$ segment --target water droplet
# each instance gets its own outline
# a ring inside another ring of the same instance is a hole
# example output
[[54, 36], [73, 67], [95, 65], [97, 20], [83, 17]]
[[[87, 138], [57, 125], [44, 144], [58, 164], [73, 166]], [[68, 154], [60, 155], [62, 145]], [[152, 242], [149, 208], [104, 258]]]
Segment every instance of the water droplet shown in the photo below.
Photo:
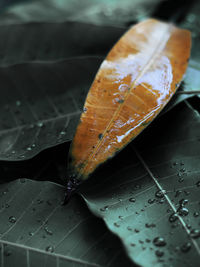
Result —
[[169, 217], [169, 221], [171, 222], [175, 222], [178, 218], [178, 215], [176, 213], [172, 213]]
[[116, 221], [114, 224], [115, 227], [120, 227], [120, 223], [119, 225]]
[[53, 235], [53, 232], [46, 227], [44, 229], [47, 234], [49, 235]]
[[196, 184], [197, 187], [200, 187], [200, 182], [199, 180]]
[[132, 229], [129, 225], [127, 228], [127, 230], [132, 231]]
[[182, 183], [184, 180], [183, 176], [182, 178], [181, 176], [178, 180], [179, 183]]
[[140, 189], [141, 187], [141, 185], [137, 184], [136, 186], [135, 184], [135, 189]]
[[35, 234], [33, 232], [29, 232], [29, 235], [32, 236]]
[[123, 216], [119, 216], [117, 217], [121, 220], [123, 220], [124, 217]]
[[158, 190], [155, 194], [156, 197], [159, 198], [163, 198], [164, 196], [165, 193], [166, 195], [166, 190]]
[[86, 112], [87, 110], [87, 108], [85, 106], [83, 109], [83, 112]]
[[116, 102], [120, 103], [124, 103], [124, 99], [120, 99]]
[[165, 242], [164, 238], [160, 237], [156, 237], [155, 239], [154, 237], [153, 243], [154, 245], [159, 247], [167, 245], [166, 244], [166, 240]]
[[152, 241], [149, 239], [145, 239], [146, 242], [149, 243]]
[[37, 122], [37, 126], [41, 128], [42, 127], [44, 126], [43, 122]]
[[23, 183], [27, 182], [26, 181], [26, 179], [24, 178], [20, 178], [20, 182]]
[[173, 163], [174, 167], [175, 166], [179, 164], [176, 162]]
[[148, 202], [149, 204], [153, 204], [155, 201], [155, 199], [149, 199]]
[[33, 143], [31, 146], [34, 148], [35, 146], [36, 148], [36, 144]]
[[6, 195], [9, 190], [7, 188], [6, 190], [2, 192], [2, 195]]
[[185, 192], [184, 190], [185, 195], [189, 195], [190, 193], [190, 192], [185, 190]]
[[30, 151], [33, 149], [31, 147], [26, 147], [28, 148], [25, 150]]
[[133, 247], [135, 247], [137, 245], [133, 243], [129, 244]]
[[9, 208], [10, 206], [7, 202], [5, 205], [5, 208]]
[[164, 197], [163, 199], [160, 199], [159, 202], [161, 204], [163, 204], [165, 201]]
[[139, 233], [141, 231], [137, 229], [134, 229], [135, 234], [136, 233]]
[[10, 153], [15, 154], [17, 152], [14, 150]]
[[17, 107], [21, 106], [21, 101], [17, 100], [16, 102], [16, 106], [19, 106]]
[[159, 250], [157, 250], [156, 249], [155, 254], [157, 257], [162, 257], [164, 254], [164, 252]]
[[134, 203], [136, 200], [135, 198], [130, 198], [129, 201]]
[[67, 133], [65, 131], [61, 131], [60, 134], [61, 135], [65, 135]]
[[179, 170], [182, 172], [185, 172], [186, 170], [187, 169], [183, 168]]
[[188, 203], [188, 199], [181, 199], [179, 202], [180, 206], [182, 206], [182, 207], [186, 205]]
[[200, 216], [199, 215], [199, 213], [198, 212], [194, 212], [193, 216], [196, 217]]
[[39, 199], [37, 199], [37, 203], [40, 204], [44, 203], [43, 202], [43, 200]]
[[53, 253], [54, 251], [54, 247], [52, 246], [47, 246], [46, 249], [47, 252]]
[[190, 236], [195, 239], [200, 237], [200, 230], [196, 229], [194, 229], [190, 231]]
[[179, 172], [177, 175], [179, 177], [183, 176], [181, 175], [183, 174]]
[[153, 223], [146, 223], [145, 226], [147, 228], [153, 228], [157, 226]]
[[191, 243], [189, 242], [186, 243], [181, 246], [181, 251], [185, 253], [186, 252], [188, 252], [191, 248]]
[[9, 218], [9, 222], [14, 223], [16, 222], [16, 218], [14, 216], [10, 216]]
[[186, 227], [189, 229], [191, 229], [191, 224], [186, 224]]
[[4, 256], [8, 257], [9, 256], [12, 254], [10, 250], [9, 251], [8, 249], [4, 251]]
[[179, 164], [182, 166], [185, 164], [182, 162]]
[[99, 139], [101, 140], [103, 138], [103, 134], [101, 132], [98, 136]]
[[100, 208], [100, 211], [104, 212], [108, 210], [108, 206], [104, 206], [103, 208]]
[[187, 216], [189, 213], [188, 209], [184, 207], [180, 207], [180, 209], [179, 207], [177, 211], [180, 216]]

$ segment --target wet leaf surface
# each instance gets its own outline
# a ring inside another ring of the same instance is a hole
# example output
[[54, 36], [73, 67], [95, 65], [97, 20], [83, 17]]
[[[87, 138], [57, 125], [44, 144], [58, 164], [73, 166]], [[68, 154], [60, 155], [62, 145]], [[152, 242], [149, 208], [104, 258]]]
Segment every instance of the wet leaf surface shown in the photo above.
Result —
[[[75, 131], [83, 106], [85, 98], [89, 88], [102, 60], [101, 58], [93, 57], [70, 59], [63, 61], [48, 63], [24, 63], [0, 68], [0, 80], [1, 86], [5, 89], [0, 91], [0, 110], [1, 114], [0, 123], [0, 159], [12, 161], [15, 160], [22, 160], [30, 158], [47, 148], [71, 140]], [[191, 95], [177, 95], [167, 109], [168, 109]], [[196, 74], [191, 82], [198, 84], [198, 70], [188, 69]], [[190, 88], [186, 83], [182, 90], [190, 90], [195, 88], [190, 84]], [[79, 79], [75, 78], [79, 72]]]
[[[62, 142], [71, 140], [79, 117], [81, 112], [85, 96], [89, 86], [97, 70], [99, 59], [94, 58], [80, 59], [79, 58], [51, 64], [45, 63], [41, 64], [37, 63], [27, 64], [20, 64], [5, 68], [1, 68], [0, 75], [1, 85], [5, 89], [1, 91], [1, 108], [0, 133], [0, 159], [17, 160], [29, 158], [41, 151], [45, 148]], [[75, 78], [79, 70], [79, 79]]]
[[21, 179], [0, 186], [0, 264], [5, 267], [12, 266], [15, 261], [20, 266], [79, 266], [133, 266], [126, 256], [121, 246], [120, 241], [107, 230], [102, 221], [94, 217], [88, 210], [84, 203], [78, 196], [73, 198], [69, 205], [65, 206], [61, 206], [62, 197], [64, 192], [62, 187], [52, 183], [46, 182], [37, 182], [25, 179]]
[[82, 190], [82, 194], [92, 212], [103, 219], [110, 230], [121, 238], [131, 259], [135, 262], [143, 266], [198, 266], [198, 260], [200, 256], [199, 213], [199, 163], [200, 159], [199, 154], [200, 145], [199, 138], [200, 116], [185, 104], [181, 104], [173, 110], [156, 121], [142, 134], [114, 159], [110, 161], [107, 165], [97, 171], [91, 182], [88, 181]]
[[[80, 9], [80, 1], [59, 1], [55, 0], [45, 1], [26, 2], [1, 11], [0, 41], [0, 67], [30, 61], [47, 61], [51, 64], [37, 65], [27, 64], [17, 65], [7, 69], [0, 69], [0, 82], [7, 90], [1, 90], [0, 97], [1, 122], [0, 127], [0, 148], [9, 147], [7, 153], [0, 153], [0, 162], [1, 182], [22, 178], [14, 182], [0, 186], [0, 229], [6, 231], [11, 226], [15, 226], [1, 240], [0, 265], [11, 266], [17, 261], [22, 266], [39, 266], [41, 262], [49, 266], [70, 266], [82, 266], [78, 262], [88, 248], [90, 252], [83, 257], [85, 261], [103, 266], [114, 257], [109, 266], [131, 266], [116, 238], [109, 234], [102, 222], [92, 216], [78, 197], [72, 198], [68, 207], [59, 206], [63, 193], [63, 189], [54, 184], [43, 182], [33, 182], [22, 179], [26, 177], [38, 180], [47, 180], [63, 183], [66, 179], [67, 155], [71, 138], [79, 115], [71, 116], [74, 109], [71, 105], [73, 97], [68, 94], [75, 96], [79, 112], [81, 112], [85, 97], [93, 78], [103, 58], [84, 58], [80, 60], [57, 62], [54, 67], [52, 61], [69, 57], [100, 55], [104, 57], [126, 27], [149, 16], [163, 19], [177, 21], [179, 25], [193, 31], [192, 59], [196, 62], [190, 62], [190, 69], [180, 90], [199, 90], [199, 38], [198, 29], [199, 3], [192, 1], [168, 1], [128, 1], [123, 2], [123, 9], [119, 10], [118, 6], [122, 1], [113, 1], [113, 5], [104, 2], [94, 1], [91, 8], [86, 8], [92, 1], [85, 1]], [[152, 266], [198, 266], [199, 259], [192, 241], [181, 227], [180, 222], [170, 209], [163, 195], [168, 195], [185, 221], [193, 239], [198, 245], [199, 241], [199, 209], [198, 205], [199, 185], [199, 142], [198, 119], [185, 106], [179, 107], [156, 120], [152, 126], [137, 139], [134, 145], [144, 161], [166, 191], [159, 192], [141, 163], [135, 156], [130, 146], [96, 173], [87, 188], [87, 200], [92, 210], [99, 216], [104, 217], [112, 231], [118, 235], [122, 231], [125, 246], [134, 261], [146, 263], [145, 259], [153, 262]], [[39, 87], [46, 91], [52, 101], [57, 94], [59, 105], [64, 111], [61, 121], [54, 112], [45, 115], [46, 109], [49, 113], [49, 103]], [[40, 119], [33, 119], [28, 106], [24, 106], [23, 99], [27, 99], [27, 91], [35, 102], [35, 106]], [[82, 220], [87, 219], [57, 248], [53, 248], [73, 226]], [[169, 109], [189, 95], [175, 95], [166, 108]], [[72, 125], [68, 125], [62, 139], [58, 134], [69, 116]], [[53, 211], [46, 228], [42, 227], [34, 236], [33, 233]], [[134, 212], [127, 227], [129, 239], [126, 244], [127, 233], [125, 228], [127, 220], [123, 216]], [[21, 120], [26, 120], [18, 137], [12, 128], [22, 124]], [[38, 138], [36, 124], [42, 120], [43, 125]], [[194, 98], [190, 102], [199, 110], [199, 102]], [[52, 72], [54, 68], [64, 74], [64, 78]], [[107, 207], [112, 201], [117, 202], [119, 206]], [[4, 1], [3, 5], [11, 4], [17, 1]], [[4, 107], [9, 99], [10, 111]], [[31, 135], [28, 129], [34, 124]], [[140, 174], [146, 175], [137, 181]], [[37, 200], [39, 190], [43, 190]], [[23, 115], [17, 112], [22, 108]], [[164, 127], [160, 122], [164, 118]], [[38, 84], [37, 76], [42, 83]], [[124, 202], [127, 193], [129, 198]], [[77, 69], [79, 74], [79, 79], [77, 79]], [[18, 94], [18, 89], [24, 95]], [[152, 143], [149, 147], [149, 137]], [[46, 123], [50, 118], [51, 124]], [[53, 204], [48, 200], [55, 200]], [[41, 217], [43, 221], [37, 222]], [[10, 207], [8, 202], [11, 197]], [[13, 119], [17, 116], [17, 122]], [[27, 209], [30, 204], [31, 210]], [[19, 240], [20, 235], [24, 238]], [[186, 13], [182, 12], [186, 8]], [[23, 246], [27, 241], [27, 246]]]
[[[182, 103], [166, 114], [159, 118], [122, 152], [99, 169], [96, 173], [84, 186], [81, 191], [89, 207], [94, 214], [104, 219], [109, 229], [120, 237], [133, 261], [143, 266], [155, 265], [160, 266], [197, 266], [199, 256], [194, 246], [199, 246], [199, 184], [199, 143], [199, 115]], [[33, 159], [23, 162], [9, 163], [1, 162], [2, 167], [7, 168], [3, 172], [8, 175], [7, 180], [11, 177], [31, 177], [35, 171], [35, 176], [31, 179], [48, 179], [60, 183], [66, 178], [66, 172], [67, 164], [65, 156], [69, 148], [67, 143], [51, 148], [41, 153]], [[55, 194], [56, 201], [60, 201], [63, 196], [63, 189], [59, 187], [59, 195]], [[2, 197], [6, 196], [8, 184], [4, 184]], [[32, 191], [37, 189], [31, 185], [31, 189], [26, 189], [32, 199]], [[6, 218], [11, 216], [18, 217], [14, 212], [10, 212]], [[153, 178], [157, 180], [162, 189], [158, 188]], [[142, 163], [135, 153], [135, 149], [142, 159]], [[42, 169], [38, 163], [42, 164], [46, 161]], [[186, 225], [187, 231], [182, 227]], [[3, 206], [8, 201], [3, 201]], [[71, 198], [72, 204], [75, 198]]]

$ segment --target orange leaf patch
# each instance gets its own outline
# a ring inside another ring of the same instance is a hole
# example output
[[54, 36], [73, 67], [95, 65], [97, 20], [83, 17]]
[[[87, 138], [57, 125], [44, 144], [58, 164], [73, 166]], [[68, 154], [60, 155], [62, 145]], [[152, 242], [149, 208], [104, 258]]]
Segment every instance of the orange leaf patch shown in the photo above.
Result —
[[78, 180], [85, 180], [98, 166], [123, 148], [141, 132], [158, 114], [168, 102], [175, 92], [186, 70], [190, 53], [191, 41], [190, 32], [186, 30], [178, 28], [171, 24], [158, 21], [154, 19], [149, 19], [134, 26], [127, 31], [115, 45], [109, 53], [101, 65], [87, 96], [83, 112], [72, 143], [70, 151], [71, 162], [70, 165], [71, 172], [75, 174]]

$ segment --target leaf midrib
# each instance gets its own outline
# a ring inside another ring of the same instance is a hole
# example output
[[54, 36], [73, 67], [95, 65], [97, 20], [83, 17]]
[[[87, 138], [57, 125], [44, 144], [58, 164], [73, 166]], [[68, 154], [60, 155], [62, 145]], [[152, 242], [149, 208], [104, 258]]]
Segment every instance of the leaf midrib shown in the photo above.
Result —
[[87, 266], [98, 267], [102, 267], [104, 266], [94, 263], [90, 263], [86, 261], [72, 257], [64, 255], [57, 253], [49, 253], [44, 250], [42, 250], [32, 247], [23, 245], [18, 243], [18, 244], [8, 241], [4, 240], [0, 240], [0, 244], [13, 246], [18, 248], [25, 249], [27, 251], [31, 251], [43, 254], [48, 255], [61, 259], [67, 260], [73, 262], [79, 263]]
[[[92, 152], [89, 156], [87, 162], [89, 163], [90, 161], [95, 155], [100, 147], [106, 136], [113, 122], [120, 112], [126, 101], [126, 100], [134, 88], [139, 79], [142, 77], [155, 61], [156, 59], [163, 50], [169, 38], [171, 29], [172, 29], [172, 24], [169, 24], [166, 28], [166, 29], [163, 33], [157, 45], [153, 51], [153, 52], [149, 57], [149, 59], [144, 67], [141, 71], [137, 78], [135, 79], [131, 86], [129, 91], [125, 94], [124, 101], [122, 104], [121, 102], [115, 112], [106, 128], [102, 134], [103, 137], [99, 140], [96, 146]], [[85, 164], [79, 172], [80, 177], [81, 176], [88, 165], [89, 164]]]
[[54, 117], [46, 119], [40, 120], [39, 120], [35, 122], [19, 125], [15, 127], [9, 128], [11, 129], [0, 130], [0, 134], [4, 134], [15, 131], [16, 130], [20, 130], [24, 128], [33, 124], [34, 126], [35, 124], [35, 123], [39, 122], [43, 123], [47, 123], [52, 121], [56, 121], [63, 118], [72, 117], [76, 115], [80, 115], [81, 111], [79, 110], [77, 111], [66, 114], [61, 115]]

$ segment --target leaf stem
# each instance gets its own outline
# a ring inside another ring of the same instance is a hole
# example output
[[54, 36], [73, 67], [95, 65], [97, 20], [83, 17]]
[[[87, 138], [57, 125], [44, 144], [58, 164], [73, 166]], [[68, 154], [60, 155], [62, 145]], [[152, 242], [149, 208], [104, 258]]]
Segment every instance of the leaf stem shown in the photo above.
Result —
[[177, 91], [176, 94], [200, 94], [200, 90], [192, 90], [190, 91]]
[[76, 191], [76, 190], [80, 184], [81, 182], [73, 175], [74, 176], [70, 177], [69, 178], [66, 185], [66, 189], [63, 202], [62, 205], [66, 205], [69, 201], [70, 199]]

